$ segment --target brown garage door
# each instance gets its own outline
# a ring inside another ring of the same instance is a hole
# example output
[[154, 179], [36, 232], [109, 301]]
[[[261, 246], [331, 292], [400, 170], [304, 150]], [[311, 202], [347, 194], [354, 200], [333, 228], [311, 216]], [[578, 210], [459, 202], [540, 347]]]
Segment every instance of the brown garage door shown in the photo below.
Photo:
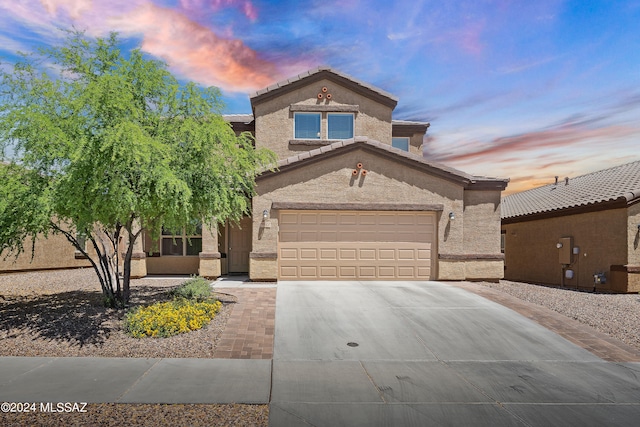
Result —
[[434, 212], [360, 211], [295, 211], [283, 210], [279, 216], [279, 279], [284, 280], [301, 280], [362, 279], [366, 280], [431, 279], [432, 267], [432, 250], [435, 254], [436, 216]]

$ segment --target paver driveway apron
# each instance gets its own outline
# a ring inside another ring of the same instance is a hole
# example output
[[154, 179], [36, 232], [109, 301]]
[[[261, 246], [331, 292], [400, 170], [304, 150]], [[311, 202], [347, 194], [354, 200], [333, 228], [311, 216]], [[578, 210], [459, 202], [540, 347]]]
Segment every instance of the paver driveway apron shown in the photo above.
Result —
[[636, 425], [640, 415], [640, 363], [617, 364], [608, 363], [511, 310], [466, 291], [437, 282], [315, 282], [279, 282], [277, 295], [276, 326], [270, 422], [272, 426], [292, 426], [307, 423], [317, 426], [404, 425]]

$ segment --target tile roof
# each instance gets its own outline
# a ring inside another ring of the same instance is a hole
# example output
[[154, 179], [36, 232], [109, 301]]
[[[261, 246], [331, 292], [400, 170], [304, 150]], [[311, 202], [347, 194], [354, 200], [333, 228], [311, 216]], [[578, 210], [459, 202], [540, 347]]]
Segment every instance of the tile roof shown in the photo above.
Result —
[[428, 126], [431, 124], [428, 122], [413, 121], [399, 120], [394, 120], [396, 119], [392, 120], [392, 125], [414, 126]]
[[254, 119], [254, 118], [253, 114], [223, 114], [222, 116], [225, 121], [233, 123], [242, 123], [246, 124], [251, 123]]
[[447, 166], [441, 163], [431, 161], [421, 156], [401, 150], [384, 143], [365, 137], [358, 136], [351, 139], [343, 140], [292, 156], [278, 161], [276, 165], [278, 171], [272, 172], [265, 170], [262, 171], [262, 176], [267, 176], [271, 173], [276, 173], [290, 167], [299, 166], [309, 161], [316, 160], [320, 157], [332, 152], [337, 154], [338, 151], [349, 148], [356, 148], [359, 146], [381, 151], [386, 154], [389, 154], [399, 159], [410, 162], [419, 167], [429, 170], [437, 175], [450, 180], [463, 183], [465, 187], [469, 186], [503, 190], [508, 183], [508, 179], [478, 176], [470, 175], [464, 172]]
[[624, 201], [628, 203], [640, 198], [640, 161], [634, 162], [606, 169], [569, 179], [567, 184], [563, 178], [557, 184], [551, 184], [507, 196], [502, 199], [501, 215], [503, 219], [520, 217], [609, 202], [616, 201]]
[[249, 97], [252, 105], [262, 99], [269, 98], [272, 92], [277, 92], [284, 88], [292, 88], [297, 87], [298, 82], [314, 76], [321, 77], [325, 76], [328, 77], [335, 77], [348, 83], [356, 89], [367, 91], [387, 100], [389, 104], [396, 105], [399, 99], [388, 92], [387, 92], [368, 83], [326, 66], [320, 66], [276, 83], [251, 94]]

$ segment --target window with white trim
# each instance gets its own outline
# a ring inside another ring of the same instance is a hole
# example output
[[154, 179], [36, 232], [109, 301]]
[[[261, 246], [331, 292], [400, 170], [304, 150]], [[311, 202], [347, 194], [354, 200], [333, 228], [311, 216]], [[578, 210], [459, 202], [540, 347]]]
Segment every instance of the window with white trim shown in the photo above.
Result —
[[332, 140], [337, 139], [349, 139], [354, 137], [354, 115], [350, 113], [327, 113], [327, 131], [328, 139]]
[[393, 137], [392, 140], [392, 146], [394, 147], [405, 151], [409, 151], [409, 138], [407, 137]]
[[200, 224], [196, 227], [195, 234], [187, 235], [183, 229], [180, 234], [163, 228], [161, 239], [161, 256], [198, 256], [202, 250], [202, 227]]
[[294, 138], [299, 139], [321, 139], [321, 113], [294, 113]]

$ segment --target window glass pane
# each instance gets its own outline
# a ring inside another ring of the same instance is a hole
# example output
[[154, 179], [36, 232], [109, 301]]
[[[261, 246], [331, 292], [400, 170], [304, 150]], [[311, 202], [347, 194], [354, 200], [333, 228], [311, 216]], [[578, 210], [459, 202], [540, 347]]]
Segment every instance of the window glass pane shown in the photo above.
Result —
[[180, 236], [182, 233], [182, 231], [174, 231], [167, 229], [163, 227], [162, 230], [161, 234], [164, 236], [168, 236], [175, 235]]
[[320, 113], [295, 113], [294, 117], [295, 125], [295, 138], [300, 139], [320, 139]]
[[393, 138], [392, 139], [392, 145], [393, 147], [398, 148], [405, 151], [409, 151], [409, 138], [405, 137], [395, 137]]
[[187, 239], [186, 255], [199, 255], [202, 250], [202, 238], [192, 238], [188, 240]]
[[353, 115], [349, 114], [328, 114], [327, 118], [328, 122], [328, 139], [346, 139], [353, 138], [353, 133], [354, 119]]
[[168, 255], [183, 256], [183, 238], [168, 238], [164, 237], [166, 238], [162, 238], [162, 255]]

